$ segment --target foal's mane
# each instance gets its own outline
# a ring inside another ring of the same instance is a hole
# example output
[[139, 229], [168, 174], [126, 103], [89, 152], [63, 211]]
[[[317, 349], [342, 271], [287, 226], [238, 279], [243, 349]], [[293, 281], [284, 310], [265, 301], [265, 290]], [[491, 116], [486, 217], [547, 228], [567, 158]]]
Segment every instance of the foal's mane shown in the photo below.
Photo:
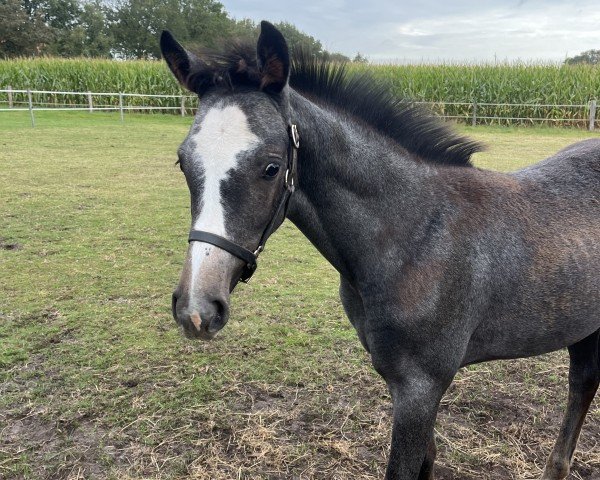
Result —
[[[365, 69], [355, 71], [349, 70], [347, 64], [319, 59], [302, 49], [296, 49], [291, 56], [290, 86], [300, 93], [320, 102], [333, 106], [338, 110], [357, 118], [370, 127], [395, 141], [408, 151], [429, 162], [457, 166], [471, 166], [470, 158], [473, 153], [484, 150], [480, 144], [456, 133], [440, 119], [422, 107], [395, 95], [390, 86]], [[210, 69], [211, 84], [227, 85], [233, 89], [237, 86], [254, 86], [262, 88], [256, 54], [256, 47], [251, 44], [235, 43], [219, 53], [204, 52], [202, 56], [205, 69]]]

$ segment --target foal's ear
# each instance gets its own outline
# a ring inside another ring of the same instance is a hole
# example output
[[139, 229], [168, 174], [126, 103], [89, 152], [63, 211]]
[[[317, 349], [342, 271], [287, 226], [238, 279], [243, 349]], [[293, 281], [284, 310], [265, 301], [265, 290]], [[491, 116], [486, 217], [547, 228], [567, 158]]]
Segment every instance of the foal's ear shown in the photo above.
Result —
[[261, 21], [261, 30], [257, 46], [257, 55], [261, 78], [261, 89], [275, 93], [279, 93], [286, 85], [288, 81], [290, 69], [290, 63], [288, 46], [281, 32], [270, 23], [266, 21]]
[[182, 47], [175, 39], [169, 31], [164, 30], [161, 35], [160, 42], [160, 46], [162, 54], [167, 64], [174, 75], [182, 86], [195, 93], [201, 94], [206, 87], [207, 79], [204, 74], [203, 62], [196, 56]]

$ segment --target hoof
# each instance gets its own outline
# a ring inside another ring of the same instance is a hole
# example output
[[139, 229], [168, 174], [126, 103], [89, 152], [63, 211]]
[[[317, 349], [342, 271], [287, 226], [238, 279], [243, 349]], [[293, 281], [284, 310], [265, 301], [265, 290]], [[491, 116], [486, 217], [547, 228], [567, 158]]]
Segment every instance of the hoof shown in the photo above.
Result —
[[540, 480], [561, 480], [566, 479], [570, 472], [570, 463], [567, 461], [553, 460], [549, 460], [546, 466], [542, 476]]

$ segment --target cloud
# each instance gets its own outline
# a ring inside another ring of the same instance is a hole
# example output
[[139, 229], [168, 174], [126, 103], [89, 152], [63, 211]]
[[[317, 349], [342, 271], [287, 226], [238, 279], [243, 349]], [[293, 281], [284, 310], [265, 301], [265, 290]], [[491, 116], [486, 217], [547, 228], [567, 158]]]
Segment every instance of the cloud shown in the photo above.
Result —
[[272, 0], [225, 0], [225, 8], [237, 18], [248, 17], [255, 19], [286, 20], [295, 24], [302, 30], [320, 39], [326, 48], [352, 56], [359, 51], [377, 61], [401, 59], [421, 61], [446, 60], [456, 61], [467, 60], [519, 59], [562, 60], [567, 53], [572, 55], [593, 48], [600, 48], [600, 13], [595, 0], [566, 1], [554, 0], [458, 0], [451, 2], [439, 0], [423, 0], [417, 5], [411, 2], [386, 0], [372, 0], [368, 2], [353, 0], [335, 0], [328, 2], [309, 0], [299, 3], [290, 3]]

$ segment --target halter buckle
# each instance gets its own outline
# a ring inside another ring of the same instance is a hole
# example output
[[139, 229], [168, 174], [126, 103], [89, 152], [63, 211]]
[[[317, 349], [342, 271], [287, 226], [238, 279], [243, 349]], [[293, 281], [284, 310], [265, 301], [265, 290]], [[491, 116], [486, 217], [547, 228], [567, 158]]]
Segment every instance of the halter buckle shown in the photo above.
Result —
[[296, 149], [299, 148], [300, 144], [300, 140], [297, 127], [296, 124], [291, 124], [290, 127], [290, 136], [293, 144]]
[[290, 174], [290, 169], [288, 168], [285, 173], [285, 175], [284, 184], [289, 191], [293, 193], [295, 189], [294, 183], [294, 179], [293, 174]]

